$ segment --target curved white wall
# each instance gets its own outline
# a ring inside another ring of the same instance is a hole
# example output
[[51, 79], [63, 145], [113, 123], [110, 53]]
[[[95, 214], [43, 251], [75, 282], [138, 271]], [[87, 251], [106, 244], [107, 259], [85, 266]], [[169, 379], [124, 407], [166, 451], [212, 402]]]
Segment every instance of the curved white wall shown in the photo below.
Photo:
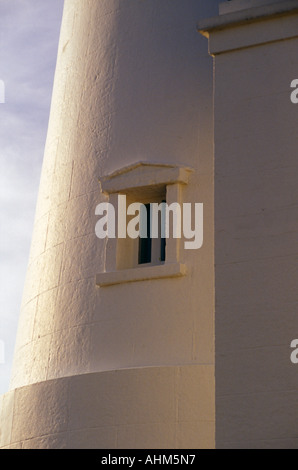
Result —
[[[24, 295], [11, 384], [11, 388], [69, 375], [129, 367], [213, 363], [213, 319], [212, 126], [212, 60], [208, 55], [205, 40], [195, 31], [198, 17], [211, 15], [216, 12], [217, 1], [179, 0], [102, 0], [66, 1], [60, 41], [50, 120], [29, 266]], [[199, 250], [182, 252], [182, 261], [188, 266], [189, 275], [183, 279], [139, 282], [101, 289], [95, 286], [95, 275], [103, 269], [105, 244], [95, 236], [95, 206], [103, 200], [98, 179], [107, 173], [139, 160], [188, 165], [196, 170], [182, 198], [187, 202], [203, 202], [205, 211], [204, 246]]]
[[0, 439], [0, 448], [5, 449], [101, 449], [167, 449], [180, 448], [185, 449], [210, 448], [214, 447], [214, 436], [213, 395], [209, 392], [214, 386], [212, 368], [208, 366], [187, 366], [185, 367], [162, 367], [130, 369], [79, 375], [41, 382], [13, 390], [0, 398], [0, 421], [6, 425], [1, 426]]
[[[66, 0], [63, 18], [52, 104], [33, 238], [16, 346], [10, 391], [2, 397], [0, 446], [11, 448], [106, 447], [106, 437], [112, 435], [109, 447], [214, 447], [214, 334], [212, 85], [212, 60], [208, 55], [205, 40], [195, 31], [198, 18], [216, 13], [217, 1], [179, 0]], [[189, 184], [182, 190], [182, 202], [204, 202], [204, 246], [199, 250], [181, 251], [180, 261], [188, 268], [186, 277], [149, 280], [100, 288], [96, 286], [96, 274], [104, 271], [106, 244], [95, 236], [95, 207], [106, 198], [100, 191], [99, 178], [138, 161], [190, 166], [194, 169]], [[73, 386], [77, 391], [81, 403], [73, 403]], [[102, 422], [102, 414], [107, 412], [111, 422]], [[72, 411], [64, 418], [66, 408]]]

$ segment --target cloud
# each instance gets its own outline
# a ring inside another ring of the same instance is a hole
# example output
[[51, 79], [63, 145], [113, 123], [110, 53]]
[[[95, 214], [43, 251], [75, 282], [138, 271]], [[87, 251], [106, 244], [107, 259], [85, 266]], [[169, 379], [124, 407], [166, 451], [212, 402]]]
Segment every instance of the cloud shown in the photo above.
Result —
[[0, 364], [0, 394], [5, 392], [8, 386], [20, 306], [29, 252], [41, 168], [48, 122], [60, 27], [63, 5], [63, 0], [0, 0], [1, 15], [0, 20], [0, 79], [5, 82], [6, 104], [0, 104], [0, 218], [1, 222], [0, 243], [0, 338], [5, 344], [5, 365]]

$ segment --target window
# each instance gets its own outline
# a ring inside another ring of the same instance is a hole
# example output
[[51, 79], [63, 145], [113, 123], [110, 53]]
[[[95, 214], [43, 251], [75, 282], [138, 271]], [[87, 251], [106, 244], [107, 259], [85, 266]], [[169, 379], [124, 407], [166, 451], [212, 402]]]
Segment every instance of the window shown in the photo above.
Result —
[[[166, 277], [177, 277], [185, 275], [187, 269], [179, 262], [180, 250], [180, 240], [176, 238], [165, 238], [165, 218], [163, 208], [163, 203], [180, 202], [182, 185], [187, 184], [192, 169], [165, 164], [152, 164], [140, 162], [117, 171], [101, 180], [102, 191], [109, 196], [109, 201], [114, 207], [116, 213], [125, 216], [125, 222], [128, 228], [130, 223], [135, 225], [138, 220], [138, 237], [122, 236], [107, 240], [105, 272], [97, 274], [97, 285], [102, 287], [127, 282], [141, 281]], [[136, 216], [136, 210], [140, 207], [138, 216]]]
[[147, 211], [141, 211], [140, 226], [139, 248], [138, 257], [138, 264], [144, 264], [151, 263], [152, 259], [152, 239], [150, 234], [151, 228], [151, 215], [150, 204], [145, 204], [144, 207]]
[[161, 206], [167, 202], [163, 199], [158, 206], [162, 209], [158, 213], [158, 220], [156, 221], [158, 225], [158, 232], [155, 238], [151, 232], [153, 223], [153, 216], [152, 203], [143, 204], [144, 211], [141, 211], [140, 224], [139, 251], [138, 249], [138, 265], [153, 263], [151, 264], [156, 265], [165, 262], [166, 256], [165, 220], [163, 206]]

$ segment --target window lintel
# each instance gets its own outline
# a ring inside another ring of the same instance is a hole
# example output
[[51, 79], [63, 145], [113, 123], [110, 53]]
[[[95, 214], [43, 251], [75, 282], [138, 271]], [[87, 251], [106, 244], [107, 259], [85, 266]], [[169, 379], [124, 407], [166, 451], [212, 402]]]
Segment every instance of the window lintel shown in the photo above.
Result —
[[124, 167], [100, 179], [102, 192], [109, 195], [115, 193], [135, 191], [142, 188], [160, 188], [172, 184], [187, 184], [190, 176], [193, 170], [191, 168], [177, 165], [143, 162], [137, 162], [137, 163]]

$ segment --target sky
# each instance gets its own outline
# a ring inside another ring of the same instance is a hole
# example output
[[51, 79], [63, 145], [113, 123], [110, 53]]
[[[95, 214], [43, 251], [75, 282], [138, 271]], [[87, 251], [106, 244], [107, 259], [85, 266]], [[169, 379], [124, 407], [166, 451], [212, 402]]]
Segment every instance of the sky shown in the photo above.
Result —
[[0, 0], [0, 85], [4, 82], [5, 94], [5, 103], [0, 102], [0, 215], [1, 219], [0, 232], [0, 394], [5, 393], [8, 389], [19, 315], [28, 260], [42, 163], [46, 138], [60, 29], [63, 7], [63, 0]]

